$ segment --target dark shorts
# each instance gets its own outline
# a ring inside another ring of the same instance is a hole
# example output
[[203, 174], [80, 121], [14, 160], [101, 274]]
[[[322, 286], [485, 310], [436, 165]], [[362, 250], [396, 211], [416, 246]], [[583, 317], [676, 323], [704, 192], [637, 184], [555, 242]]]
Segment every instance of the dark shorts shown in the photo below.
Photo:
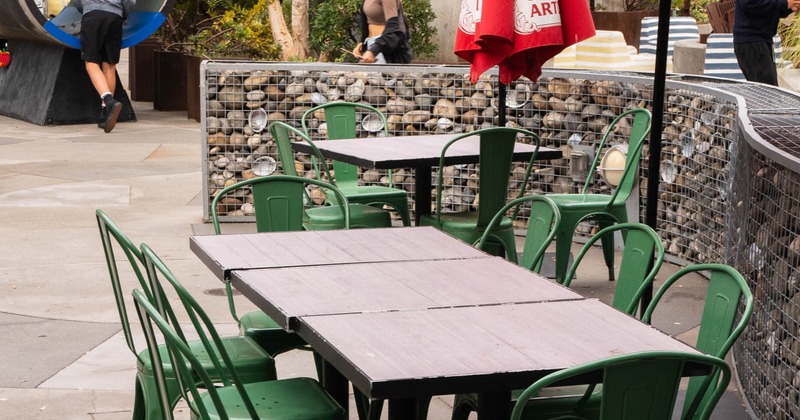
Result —
[[81, 45], [81, 56], [84, 61], [101, 64], [102, 62], [114, 64], [119, 63], [122, 37], [122, 31], [123, 21], [122, 17], [110, 12], [96, 10], [85, 14], [82, 18], [80, 35]]
[[778, 86], [777, 71], [774, 59], [774, 52], [772, 42], [754, 42], [750, 43], [740, 43], [734, 44], [734, 52], [741, 70], [745, 77], [748, 81], [765, 83], [771, 85]]

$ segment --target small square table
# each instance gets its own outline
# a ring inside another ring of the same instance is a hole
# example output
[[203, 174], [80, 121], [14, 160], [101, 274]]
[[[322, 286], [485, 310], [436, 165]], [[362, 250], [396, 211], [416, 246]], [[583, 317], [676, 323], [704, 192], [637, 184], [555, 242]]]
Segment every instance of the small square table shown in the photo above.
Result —
[[[643, 351], [666, 350], [700, 353], [693, 348], [597, 300], [577, 300], [402, 311], [303, 316], [298, 320], [296, 332], [334, 367], [325, 374], [339, 372], [370, 398], [390, 399], [389, 419], [412, 419], [414, 398], [445, 394], [477, 392], [481, 402], [478, 415], [480, 420], [509, 418], [511, 390], [524, 388], [549, 373], [602, 358]], [[708, 374], [695, 366], [688, 367], [685, 376]], [[326, 385], [346, 386], [346, 382], [326, 378]], [[332, 395], [339, 395], [343, 390], [331, 389]]]
[[[455, 138], [458, 134], [405, 136], [318, 141], [314, 143], [325, 158], [374, 169], [414, 168], [415, 184], [414, 197], [416, 205], [415, 218], [417, 222], [422, 214], [430, 214], [431, 202], [430, 196], [432, 168], [439, 165], [441, 150], [447, 142]], [[445, 159], [445, 165], [478, 163], [480, 139], [476, 136], [456, 143], [449, 149]], [[536, 147], [531, 145], [517, 142], [513, 156], [514, 161], [528, 161]], [[562, 151], [556, 148], [540, 147], [537, 156], [537, 160], [549, 160], [562, 158]], [[313, 151], [307, 142], [295, 142], [291, 144], [295, 151], [312, 155]]]

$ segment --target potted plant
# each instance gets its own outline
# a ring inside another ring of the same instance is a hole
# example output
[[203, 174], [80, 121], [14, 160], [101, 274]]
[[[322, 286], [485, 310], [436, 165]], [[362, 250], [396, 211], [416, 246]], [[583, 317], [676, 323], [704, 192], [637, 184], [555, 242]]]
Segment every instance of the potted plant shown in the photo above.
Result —
[[159, 44], [154, 51], [153, 55], [154, 69], [154, 84], [153, 105], [155, 110], [170, 111], [187, 110], [186, 55], [190, 37], [209, 24], [208, 19], [208, 5], [206, 0], [178, 0], [166, 20], [156, 33], [155, 37]]

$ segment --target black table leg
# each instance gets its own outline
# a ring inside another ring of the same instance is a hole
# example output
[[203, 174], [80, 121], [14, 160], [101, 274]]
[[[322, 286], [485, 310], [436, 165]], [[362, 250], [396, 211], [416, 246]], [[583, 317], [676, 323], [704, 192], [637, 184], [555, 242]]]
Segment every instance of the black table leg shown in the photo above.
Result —
[[416, 398], [403, 398], [401, 399], [393, 399], [389, 400], [388, 415], [388, 420], [401, 420], [416, 419]]
[[487, 392], [479, 393], [478, 398], [478, 420], [506, 420], [510, 418], [511, 410], [511, 391], [501, 391], [499, 392]]
[[415, 208], [415, 226], [416, 224], [418, 227], [421, 216], [431, 214], [431, 192], [432, 184], [431, 180], [432, 174], [432, 166], [419, 166], [415, 168], [414, 176], [415, 178], [415, 188], [414, 192]]
[[344, 408], [345, 412], [348, 412], [349, 400], [348, 392], [349, 382], [336, 368], [326, 361], [323, 361], [323, 375], [322, 382], [323, 386], [333, 399], [339, 403]]

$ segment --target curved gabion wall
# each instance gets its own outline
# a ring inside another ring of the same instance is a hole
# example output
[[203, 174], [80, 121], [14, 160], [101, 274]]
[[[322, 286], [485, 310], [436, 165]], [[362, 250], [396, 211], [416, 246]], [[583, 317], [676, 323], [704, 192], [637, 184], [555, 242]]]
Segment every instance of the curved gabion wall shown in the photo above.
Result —
[[[778, 89], [699, 78], [678, 77], [667, 81], [658, 208], [658, 229], [671, 260], [680, 264], [719, 262], [731, 263], [748, 278], [757, 300], [756, 315], [733, 351], [744, 392], [758, 418], [799, 418], [800, 362], [800, 291], [798, 267], [800, 255], [800, 160], [785, 156], [800, 156], [800, 145], [778, 148], [766, 145], [774, 132], [753, 130], [748, 117], [756, 109], [797, 115], [800, 110], [799, 97]], [[248, 121], [253, 110], [264, 109], [269, 121], [281, 120], [298, 127], [301, 114], [313, 105], [332, 100], [365, 101], [388, 115], [390, 135], [413, 135], [419, 133], [459, 133], [497, 124], [496, 75], [486, 75], [476, 84], [469, 83], [467, 67], [368, 66], [295, 63], [249, 63], [213, 62], [202, 65], [204, 182], [206, 218], [211, 200], [219, 188], [257, 175], [259, 158], [278, 156], [268, 133], [255, 131]], [[575, 192], [584, 184], [570, 170], [570, 148], [593, 149], [610, 121], [625, 108], [640, 106], [651, 108], [652, 76], [572, 71], [568, 73], [549, 69], [536, 84], [522, 78], [508, 87], [508, 122], [540, 133], [543, 146], [563, 148], [565, 158], [537, 165], [526, 193]], [[461, 210], [475, 205], [474, 164], [444, 168], [448, 209]], [[218, 212], [227, 220], [252, 220], [247, 190], [223, 202]], [[411, 168], [393, 172], [394, 184], [411, 192], [414, 182]], [[364, 169], [362, 182], [389, 184], [386, 174]], [[512, 196], [519, 192], [522, 166], [517, 164], [510, 175]], [[642, 164], [640, 190], [645, 197], [649, 154], [645, 147]], [[306, 157], [297, 155], [296, 168], [311, 175], [311, 161]], [[312, 121], [312, 137], [320, 140], [323, 120]], [[627, 133], [624, 123], [610, 143], [623, 142]], [[601, 192], [609, 188], [596, 176], [592, 189]], [[577, 236], [590, 235], [593, 227], [585, 224]], [[366, 123], [359, 136], [375, 136]], [[643, 215], [646, 203], [640, 198], [638, 214]], [[784, 130], [791, 133], [800, 122], [794, 121]], [[525, 211], [516, 222], [524, 228]]]

